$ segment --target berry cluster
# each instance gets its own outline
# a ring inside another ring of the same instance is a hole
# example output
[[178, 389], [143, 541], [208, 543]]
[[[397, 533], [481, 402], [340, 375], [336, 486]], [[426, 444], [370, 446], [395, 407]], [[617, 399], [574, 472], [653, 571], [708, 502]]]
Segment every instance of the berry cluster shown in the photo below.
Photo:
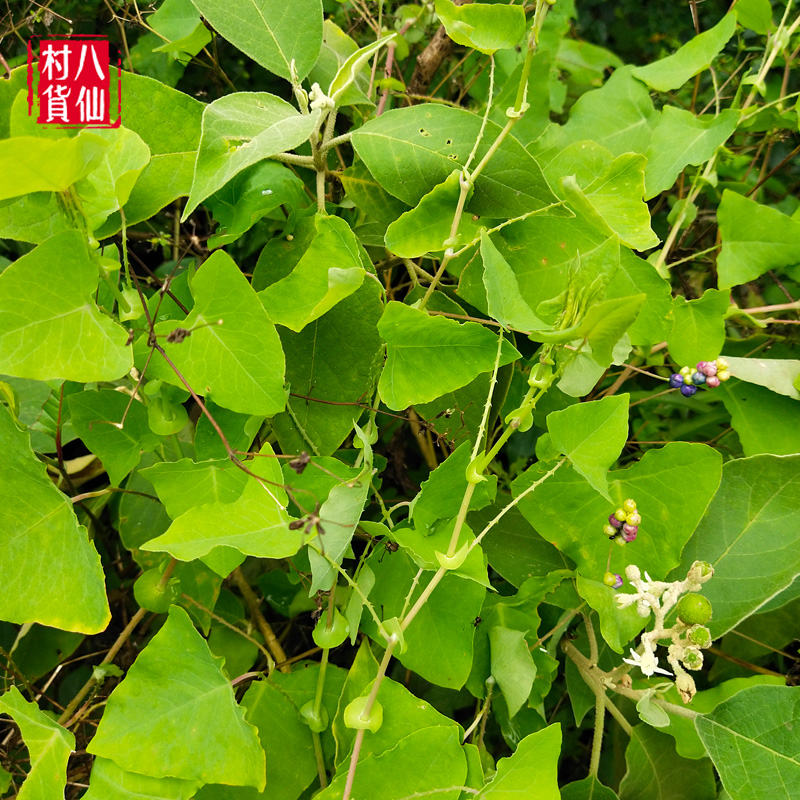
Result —
[[700, 386], [704, 385], [710, 388], [715, 388], [730, 378], [728, 362], [724, 358], [719, 358], [714, 361], [699, 361], [695, 369], [687, 366], [682, 367], [678, 373], [673, 373], [669, 379], [670, 388], [679, 388], [683, 396], [689, 397], [695, 394]]
[[[642, 520], [634, 500], [629, 498], [625, 500], [622, 506], [609, 516], [608, 523], [604, 525], [603, 532], [611, 540], [622, 546], [637, 539], [639, 526]], [[618, 573], [606, 572], [603, 579], [604, 583], [611, 588], [618, 589], [623, 585], [623, 579]]]

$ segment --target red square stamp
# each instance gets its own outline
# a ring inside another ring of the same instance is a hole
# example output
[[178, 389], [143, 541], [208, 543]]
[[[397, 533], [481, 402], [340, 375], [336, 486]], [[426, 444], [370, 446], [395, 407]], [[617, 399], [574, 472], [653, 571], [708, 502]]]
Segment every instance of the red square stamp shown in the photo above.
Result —
[[[121, 63], [112, 68], [109, 52], [109, 42], [104, 36], [78, 35], [51, 39], [38, 39], [38, 61], [34, 61], [34, 44], [28, 41], [28, 96], [29, 114], [33, 112], [34, 84], [40, 108], [37, 123], [71, 127], [116, 128], [121, 125]], [[111, 89], [116, 82], [116, 92]], [[112, 113], [116, 118], [112, 123]]]

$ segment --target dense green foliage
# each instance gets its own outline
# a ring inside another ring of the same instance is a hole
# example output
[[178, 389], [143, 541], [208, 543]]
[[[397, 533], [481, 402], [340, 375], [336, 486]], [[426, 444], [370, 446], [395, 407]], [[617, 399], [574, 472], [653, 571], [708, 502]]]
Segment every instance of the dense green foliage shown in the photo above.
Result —
[[[797, 75], [800, 19], [792, 1], [740, 0], [731, 11], [712, 1], [643, 12], [640, 3], [555, 2], [398, 5], [384, 0], [165, 0], [156, 7], [107, 0], [23, 5], [4, 20], [0, 110], [0, 798], [115, 800], [357, 800], [567, 798], [774, 800], [800, 797], [800, 713], [794, 640], [800, 601], [800, 361], [795, 357], [800, 307]], [[122, 59], [122, 128], [75, 130], [39, 125], [27, 110], [26, 35], [108, 34]]]

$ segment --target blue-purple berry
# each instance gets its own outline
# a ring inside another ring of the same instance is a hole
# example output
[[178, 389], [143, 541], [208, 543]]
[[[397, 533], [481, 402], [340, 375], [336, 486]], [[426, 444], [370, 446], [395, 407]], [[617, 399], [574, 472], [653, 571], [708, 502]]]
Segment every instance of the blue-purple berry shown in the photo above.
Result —
[[669, 384], [671, 388], [678, 388], [682, 386], [684, 382], [683, 376], [678, 373], [672, 373], [669, 379]]
[[702, 385], [706, 383], [706, 376], [702, 373], [698, 371], [692, 374], [692, 380], [694, 385]]
[[682, 395], [686, 397], [690, 397], [694, 395], [698, 390], [697, 386], [691, 385], [683, 385], [680, 389]]

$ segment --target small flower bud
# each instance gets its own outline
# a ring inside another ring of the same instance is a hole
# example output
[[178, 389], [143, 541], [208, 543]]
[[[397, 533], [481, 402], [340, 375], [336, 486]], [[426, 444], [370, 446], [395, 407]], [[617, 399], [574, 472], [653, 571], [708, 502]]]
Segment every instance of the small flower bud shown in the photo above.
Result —
[[714, 569], [707, 561], [695, 561], [690, 568], [687, 577], [689, 581], [696, 583], [703, 583], [713, 575]]
[[709, 630], [707, 627], [700, 625], [695, 625], [687, 631], [687, 637], [689, 641], [693, 645], [700, 648], [708, 648], [712, 642], [712, 638]]
[[684, 703], [690, 703], [696, 693], [696, 688], [695, 683], [692, 677], [686, 673], [682, 673], [677, 676], [675, 684], [678, 691]]
[[682, 661], [685, 667], [690, 670], [695, 671], [702, 669], [704, 659], [702, 653], [699, 649], [692, 647], [685, 649], [682, 659]]

